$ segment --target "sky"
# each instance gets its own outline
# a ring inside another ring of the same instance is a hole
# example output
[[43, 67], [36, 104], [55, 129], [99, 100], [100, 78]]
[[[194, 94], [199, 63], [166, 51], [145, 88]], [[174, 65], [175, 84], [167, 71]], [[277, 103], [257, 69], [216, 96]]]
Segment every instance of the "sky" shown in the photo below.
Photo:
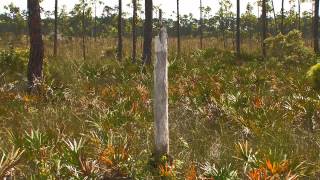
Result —
[[[180, 7], [181, 15], [186, 14], [193, 13], [194, 17], [199, 18], [199, 0], [180, 0]], [[176, 0], [154, 0], [154, 5], [158, 6], [162, 9], [164, 13], [164, 17], [170, 17], [176, 9]], [[3, 6], [13, 3], [25, 11], [27, 4], [27, 0], [0, 0], [0, 12], [1, 14], [4, 10]], [[219, 0], [202, 0], [204, 7], [208, 6], [212, 8], [211, 15], [215, 14], [219, 7]], [[80, 0], [59, 0], [59, 7], [66, 6], [67, 10], [71, 10], [74, 6]], [[254, 8], [255, 14], [259, 13], [258, 12], [256, 0], [241, 0], [242, 5], [241, 8], [241, 13], [245, 12], [246, 5], [249, 1]], [[97, 7], [97, 13], [98, 15], [102, 13], [102, 8], [106, 5], [113, 7], [118, 4], [118, 0], [100, 0], [104, 1], [104, 5]], [[54, 0], [44, 0], [41, 4], [45, 11], [51, 10], [50, 11], [54, 10]], [[127, 12], [129, 16], [132, 10], [126, 5], [129, 4], [133, 1], [131, 0], [123, 0], [124, 12]], [[302, 7], [302, 11], [311, 11], [312, 7], [312, 2], [303, 3]], [[280, 12], [281, 8], [281, 0], [274, 0], [275, 7], [275, 11]], [[233, 4], [233, 11], [236, 12], [236, 0], [230, 0]], [[288, 10], [291, 8], [287, 0], [284, 8]], [[139, 0], [143, 3], [145, 1]]]

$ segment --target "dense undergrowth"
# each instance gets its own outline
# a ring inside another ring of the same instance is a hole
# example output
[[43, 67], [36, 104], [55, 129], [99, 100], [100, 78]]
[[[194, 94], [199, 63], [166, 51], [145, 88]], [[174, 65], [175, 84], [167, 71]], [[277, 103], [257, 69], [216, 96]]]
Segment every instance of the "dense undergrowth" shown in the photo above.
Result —
[[197, 50], [185, 54], [181, 59], [171, 58], [169, 70], [169, 95], [170, 151], [173, 161], [163, 158], [160, 166], [154, 166], [152, 155], [153, 144], [152, 86], [153, 82], [152, 67], [143, 74], [138, 64], [132, 64], [128, 61], [119, 62], [109, 59], [89, 59], [85, 61], [70, 58], [46, 59], [44, 74], [44, 80], [41, 85], [41, 95], [29, 95], [24, 91], [26, 82], [22, 72], [26, 69], [27, 57], [24, 50], [13, 49], [0, 51], [0, 62], [1, 66], [0, 79], [0, 146], [3, 154], [0, 160], [0, 177], [9, 176], [31, 179], [103, 179], [159, 179], [160, 177], [170, 179], [263, 179], [272, 178], [277, 179], [318, 178], [320, 170], [320, 96], [308, 80], [307, 73], [310, 67], [316, 63], [315, 57], [309, 56], [304, 59], [294, 56], [294, 60], [275, 55], [265, 60], [251, 54], [243, 54], [241, 63], [236, 63], [236, 59], [232, 52], [215, 49]]

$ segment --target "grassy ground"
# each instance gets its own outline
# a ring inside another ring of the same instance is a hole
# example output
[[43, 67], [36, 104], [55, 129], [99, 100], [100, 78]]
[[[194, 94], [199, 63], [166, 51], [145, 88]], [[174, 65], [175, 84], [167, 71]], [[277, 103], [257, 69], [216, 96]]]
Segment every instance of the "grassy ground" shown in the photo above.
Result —
[[[115, 61], [110, 41], [101, 41], [96, 44], [91, 42], [87, 61], [81, 59], [80, 42], [61, 43], [60, 49], [61, 55], [57, 60], [46, 55], [45, 76], [40, 95], [29, 95], [25, 93], [25, 67], [27, 60], [27, 51], [17, 49], [10, 54], [25, 66], [17, 66], [17, 70], [4, 68], [0, 74], [0, 148], [6, 153], [7, 167], [0, 163], [0, 175], [5, 172], [14, 174], [18, 177], [24, 177], [36, 179], [81, 179], [85, 177], [94, 178], [103, 177], [113, 179], [117, 177], [129, 177], [139, 179], [156, 179], [160, 177], [183, 179], [196, 179], [196, 177], [209, 177], [217, 179], [228, 179], [262, 177], [264, 171], [270, 176], [282, 178], [293, 177], [316, 179], [319, 169], [320, 158], [319, 153], [320, 147], [320, 98], [318, 93], [314, 91], [306, 79], [306, 73], [315, 60], [302, 60], [298, 62], [292, 62], [270, 59], [263, 61], [256, 55], [243, 55], [241, 64], [236, 63], [233, 53], [216, 49], [197, 50], [190, 45], [184, 48], [184, 54], [181, 59], [174, 58], [174, 50], [170, 53], [169, 86], [170, 151], [174, 159], [173, 164], [164, 159], [163, 166], [154, 167], [152, 158], [153, 142], [152, 88], [153, 80], [151, 67], [143, 74], [138, 64], [131, 64], [129, 59], [119, 62]], [[48, 44], [46, 54], [50, 54], [50, 44]], [[198, 42], [189, 38], [188, 44]], [[130, 55], [130, 50], [126, 48], [126, 55]], [[17, 149], [17, 154], [8, 152]]]

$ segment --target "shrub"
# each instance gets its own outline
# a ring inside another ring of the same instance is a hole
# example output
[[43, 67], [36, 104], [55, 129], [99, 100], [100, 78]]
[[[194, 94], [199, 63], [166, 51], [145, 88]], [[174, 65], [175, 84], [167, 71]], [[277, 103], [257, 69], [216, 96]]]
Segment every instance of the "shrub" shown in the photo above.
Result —
[[28, 51], [23, 49], [15, 49], [12, 47], [11, 46], [9, 50], [0, 50], [0, 72], [6, 72], [13, 73], [17, 72], [22, 73], [26, 69], [28, 61]]
[[312, 58], [312, 52], [309, 48], [305, 46], [302, 36], [301, 32], [297, 30], [292, 30], [294, 31], [291, 31], [286, 35], [281, 34], [281, 33], [276, 36], [268, 38], [265, 41], [266, 44], [268, 49], [269, 57], [275, 58], [279, 60], [291, 61], [295, 62], [299, 62], [302, 60], [308, 60]]
[[307, 77], [310, 81], [315, 89], [320, 89], [320, 63], [315, 64], [317, 65], [312, 66], [308, 72], [307, 73]]

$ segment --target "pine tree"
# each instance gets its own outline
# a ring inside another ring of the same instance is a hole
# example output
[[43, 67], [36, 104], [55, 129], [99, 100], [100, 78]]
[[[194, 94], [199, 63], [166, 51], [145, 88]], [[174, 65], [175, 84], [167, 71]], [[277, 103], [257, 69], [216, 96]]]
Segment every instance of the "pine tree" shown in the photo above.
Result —
[[54, 57], [58, 56], [57, 55], [57, 51], [58, 41], [57, 37], [58, 31], [58, 0], [55, 0], [55, 10], [54, 14], [55, 14], [54, 31]]
[[117, 56], [118, 60], [122, 60], [123, 49], [122, 34], [122, 0], [119, 0], [119, 5], [118, 9], [119, 7], [118, 11], [119, 9], [118, 16], [118, 41]]
[[261, 16], [262, 20], [262, 54], [264, 59], [266, 56], [266, 45], [264, 41], [265, 41], [267, 34], [267, 11], [266, 7], [267, 9], [266, 2], [268, 0], [262, 0], [262, 18]]
[[179, 0], [177, 0], [177, 49], [178, 53], [177, 54], [179, 58], [181, 54], [181, 44], [180, 29], [180, 13], [179, 4]]
[[240, 40], [240, 0], [237, 0], [237, 33], [236, 37], [237, 35], [236, 42], [236, 46], [237, 56], [240, 57], [240, 47], [241, 49], [240, 45], [241, 47]]
[[137, 0], [132, 0], [133, 4], [133, 11], [132, 28], [132, 62], [135, 63], [136, 63], [136, 51], [137, 45], [136, 47], [137, 41], [137, 35], [136, 31], [137, 19]]
[[314, 39], [314, 51], [315, 53], [319, 53], [319, 34], [318, 30], [319, 22], [319, 0], [315, 0], [314, 13], [313, 27]]
[[31, 92], [37, 88], [37, 81], [41, 80], [42, 76], [43, 61], [44, 53], [44, 48], [43, 44], [41, 26], [41, 22], [40, 9], [39, 0], [28, 0], [27, 3], [28, 13], [29, 19], [28, 17], [28, 22], [30, 37], [30, 53], [28, 67], [28, 71], [27, 75], [28, 81], [28, 86], [29, 92]]
[[144, 32], [144, 36], [143, 51], [143, 55], [142, 60], [143, 58], [143, 64], [149, 65], [151, 64], [152, 52], [152, 41], [153, 23], [153, 1], [151, 0], [145, 0], [145, 13]]

